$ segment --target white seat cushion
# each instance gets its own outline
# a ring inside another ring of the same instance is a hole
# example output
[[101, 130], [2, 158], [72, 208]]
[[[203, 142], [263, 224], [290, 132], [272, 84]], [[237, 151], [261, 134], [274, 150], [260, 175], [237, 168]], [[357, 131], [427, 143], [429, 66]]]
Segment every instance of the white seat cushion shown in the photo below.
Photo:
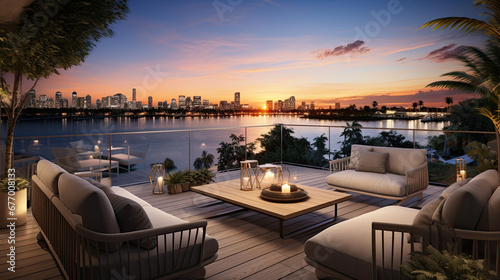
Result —
[[143, 207], [149, 207], [153, 206], [149, 203], [138, 197], [122, 187], [113, 186], [111, 188], [115, 194], [128, 198], [136, 202]]
[[114, 160], [120, 161], [118, 162], [121, 164], [130, 164], [136, 162], [140, 162], [144, 161], [144, 158], [139, 157], [131, 155], [123, 154], [114, 154], [110, 157]]
[[344, 170], [346, 171], [337, 172], [329, 175], [326, 180], [328, 185], [333, 188], [336, 186], [346, 188], [350, 188], [354, 190], [391, 196], [397, 196], [401, 197], [405, 195], [405, 186], [406, 180], [405, 176], [388, 173], [383, 174], [350, 170]]
[[[411, 225], [414, 218], [417, 214], [419, 210], [398, 206], [389, 206], [377, 210], [337, 224], [328, 228], [306, 241], [304, 249], [306, 256], [314, 261], [332, 269], [347, 275], [355, 279], [371, 279], [372, 273], [371, 265], [372, 259], [372, 242], [371, 238], [372, 226], [372, 222], [384, 222]], [[385, 234], [385, 241], [386, 246], [391, 245], [391, 238], [390, 234]], [[410, 243], [404, 242], [406, 252], [409, 252]], [[377, 244], [382, 244], [380, 235], [377, 239]], [[390, 250], [386, 248], [386, 256], [390, 256]], [[390, 260], [387, 259], [386, 267], [390, 267]], [[381, 261], [381, 250], [379, 250], [380, 255], [376, 258]], [[397, 241], [401, 236], [396, 235]], [[401, 242], [397, 242], [397, 247]]]

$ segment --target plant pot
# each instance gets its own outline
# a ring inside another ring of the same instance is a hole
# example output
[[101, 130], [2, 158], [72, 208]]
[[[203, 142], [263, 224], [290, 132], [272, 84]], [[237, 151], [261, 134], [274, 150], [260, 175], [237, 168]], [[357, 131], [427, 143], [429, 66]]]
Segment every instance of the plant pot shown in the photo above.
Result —
[[[11, 222], [15, 222], [16, 227], [23, 225], [27, 222], [27, 188], [15, 192], [14, 196], [9, 196], [8, 193], [0, 193], [0, 205], [3, 207], [0, 210], [0, 228], [7, 228], [7, 225], [11, 223]], [[9, 204], [9, 202], [14, 203], [15, 206], [14, 215], [10, 215], [11, 210], [8, 209], [14, 204]], [[8, 220], [8, 218], [17, 218], [17, 220]], [[9, 197], [13, 197], [10, 199], [9, 201]]]
[[190, 190], [190, 184], [188, 183], [184, 184], [181, 184], [182, 192], [186, 192]]
[[169, 194], [173, 194], [180, 193], [182, 192], [182, 188], [181, 184], [167, 184], [167, 190]]

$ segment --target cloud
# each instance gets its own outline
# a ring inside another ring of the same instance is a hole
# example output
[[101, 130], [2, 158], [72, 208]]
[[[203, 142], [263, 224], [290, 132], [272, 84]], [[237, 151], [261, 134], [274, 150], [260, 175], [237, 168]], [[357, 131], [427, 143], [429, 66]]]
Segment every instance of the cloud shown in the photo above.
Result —
[[408, 58], [404, 57], [402, 58], [395, 61], [398, 62], [399, 62], [407, 59]]
[[429, 44], [425, 44], [413, 47], [410, 47], [402, 49], [395, 50], [387, 53], [387, 55], [396, 53], [406, 51], [412, 50], [428, 46], [435, 44], [436, 43], [427, 43]]
[[455, 48], [456, 44], [449, 44], [451, 45], [444, 46], [438, 49], [432, 51], [425, 57], [417, 60], [423, 60], [427, 59], [433, 61], [437, 63], [444, 62], [451, 59], [455, 59], [458, 54], [460, 54], [462, 47], [460, 46]]
[[362, 54], [367, 52], [371, 50], [369, 48], [364, 46], [365, 42], [361, 40], [357, 40], [352, 43], [351, 43], [344, 45], [340, 45], [336, 47], [332, 50], [333, 49], [319, 49], [312, 52], [314, 54], [315, 54], [317, 59], [324, 59], [328, 57], [333, 57], [350, 54]]

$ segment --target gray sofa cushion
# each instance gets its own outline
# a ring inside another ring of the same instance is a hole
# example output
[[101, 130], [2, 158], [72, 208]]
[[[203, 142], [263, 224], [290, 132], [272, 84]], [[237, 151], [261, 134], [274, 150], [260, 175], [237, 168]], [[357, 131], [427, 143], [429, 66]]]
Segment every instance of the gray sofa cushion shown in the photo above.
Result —
[[[114, 211], [117, 220], [120, 228], [121, 232], [129, 232], [152, 228], [153, 228], [151, 222], [143, 208], [136, 202], [132, 200], [122, 196], [114, 194], [107, 194]], [[140, 240], [139, 245], [144, 248], [149, 250], [154, 248], [157, 246], [157, 242], [156, 238], [150, 238], [146, 239]], [[138, 244], [135, 241], [130, 243]]]
[[482, 213], [488, 202], [492, 193], [492, 188], [485, 179], [470, 180], [467, 184], [455, 191], [445, 200], [442, 211], [442, 219], [445, 224], [451, 227], [463, 229], [475, 230], [477, 226]]
[[441, 197], [446, 198], [447, 198], [455, 191], [466, 184], [472, 179], [470, 177], [469, 179], [461, 180], [457, 182], [454, 183], [448, 187], [441, 193]]
[[348, 168], [351, 169], [356, 169], [359, 163], [360, 153], [362, 151], [373, 151], [373, 148], [369, 146], [357, 145], [352, 145], [351, 148], [351, 152], [349, 164]]
[[63, 173], [67, 173], [67, 171], [55, 164], [49, 161], [45, 160], [40, 160], [37, 165], [37, 175], [41, 182], [45, 184], [45, 186], [51, 190], [53, 194], [57, 195], [59, 194], [58, 185], [59, 176]]
[[85, 180], [74, 175], [66, 173], [63, 173], [59, 179], [59, 193], [61, 202], [73, 213], [81, 216], [82, 220], [83, 226], [94, 231], [104, 233], [119, 233], [120, 229], [111, 204], [105, 193]]
[[394, 196], [402, 196], [406, 195], [405, 190], [405, 186], [406, 180], [405, 176], [388, 173], [384, 174], [365, 172], [361, 172], [353, 170], [347, 170], [335, 173], [328, 175], [326, 181], [333, 189], [336, 186], [350, 189], [350, 188], [361, 191], [383, 195]]
[[492, 193], [496, 190], [499, 185], [498, 178], [498, 171], [493, 169], [489, 169], [479, 174], [473, 178], [472, 177], [472, 181], [479, 180], [485, 180], [485, 181], [492, 189]]
[[[411, 224], [418, 211], [417, 209], [395, 206], [389, 206], [377, 210], [340, 223], [328, 228], [306, 241], [304, 248], [305, 255], [314, 261], [332, 269], [343, 273], [355, 279], [371, 279], [372, 274], [371, 265], [372, 256], [371, 247], [371, 239], [372, 221], [402, 224]], [[385, 240], [386, 244], [391, 244], [391, 238], [390, 234], [385, 234]], [[410, 243], [404, 241], [405, 252], [409, 252]], [[390, 258], [386, 258], [386, 267], [390, 267]], [[388, 248], [385, 252], [386, 256], [390, 256], [391, 252]], [[379, 234], [377, 244], [381, 244], [381, 238]], [[376, 259], [381, 260], [381, 254]], [[401, 242], [396, 242], [398, 247]]]
[[488, 203], [488, 216], [487, 214], [489, 225], [488, 229], [492, 231], [500, 231], [500, 188], [497, 188], [491, 197]]
[[422, 208], [415, 217], [413, 221], [413, 226], [416, 227], [428, 229], [432, 223], [432, 219], [435, 212], [438, 208], [440, 204], [446, 199], [441, 196], [437, 198], [428, 203], [423, 207]]
[[387, 163], [388, 153], [384, 153], [364, 151], [360, 151], [359, 161], [358, 166], [354, 169], [357, 171], [380, 173], [385, 174], [386, 172], [386, 167]]
[[143, 207], [149, 206], [150, 208], [151, 206], [151, 204], [142, 199], [138, 197], [126, 190], [126, 188], [115, 186], [114, 186], [110, 188], [114, 193], [119, 195], [130, 199], [136, 202]]
[[388, 157], [387, 172], [401, 175], [405, 175], [406, 171], [417, 167], [423, 164], [427, 161], [427, 150], [423, 149], [399, 148], [389, 147], [373, 147], [373, 152], [381, 152], [390, 154]]
[[110, 187], [100, 183], [95, 180], [91, 178], [87, 178], [83, 177], [82, 179], [86, 180], [87, 181], [98, 188], [102, 190], [106, 195], [113, 194], [114, 194], [114, 192]]

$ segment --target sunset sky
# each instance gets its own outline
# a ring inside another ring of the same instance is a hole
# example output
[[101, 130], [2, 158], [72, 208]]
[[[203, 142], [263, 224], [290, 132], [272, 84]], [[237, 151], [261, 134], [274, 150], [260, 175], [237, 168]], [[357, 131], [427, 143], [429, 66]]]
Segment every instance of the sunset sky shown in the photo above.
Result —
[[428, 21], [439, 17], [458, 16], [481, 18], [481, 8], [474, 8], [472, 0], [362, 0], [342, 1], [338, 0], [312, 1], [277, 0], [210, 0], [158, 1], [130, 0], [127, 19], [114, 25], [115, 36], [101, 41], [82, 65], [41, 81], [37, 87], [37, 93], [52, 97], [56, 91], [61, 91], [64, 97], [70, 99], [71, 92], [77, 91], [79, 96], [92, 95], [93, 100], [120, 92], [131, 98], [132, 88], [137, 88], [137, 99], [147, 103], [147, 96], [153, 96], [154, 104], [183, 95], [189, 96], [200, 95], [214, 104], [222, 100], [232, 101], [235, 91], [241, 92], [241, 103], [262, 107], [267, 99], [282, 100], [294, 95], [298, 103], [316, 101], [316, 107], [326, 107], [338, 101], [344, 107], [350, 104], [369, 105], [375, 100], [381, 105], [401, 105], [410, 107], [413, 102], [421, 100], [428, 106], [444, 106], [444, 96], [453, 96], [455, 102], [465, 99], [466, 95], [425, 88], [428, 83], [438, 80], [441, 74], [462, 68], [461, 64], [448, 57], [460, 45], [482, 45], [486, 38], [479, 34], [465, 35], [458, 31], [435, 31], [417, 28]]

